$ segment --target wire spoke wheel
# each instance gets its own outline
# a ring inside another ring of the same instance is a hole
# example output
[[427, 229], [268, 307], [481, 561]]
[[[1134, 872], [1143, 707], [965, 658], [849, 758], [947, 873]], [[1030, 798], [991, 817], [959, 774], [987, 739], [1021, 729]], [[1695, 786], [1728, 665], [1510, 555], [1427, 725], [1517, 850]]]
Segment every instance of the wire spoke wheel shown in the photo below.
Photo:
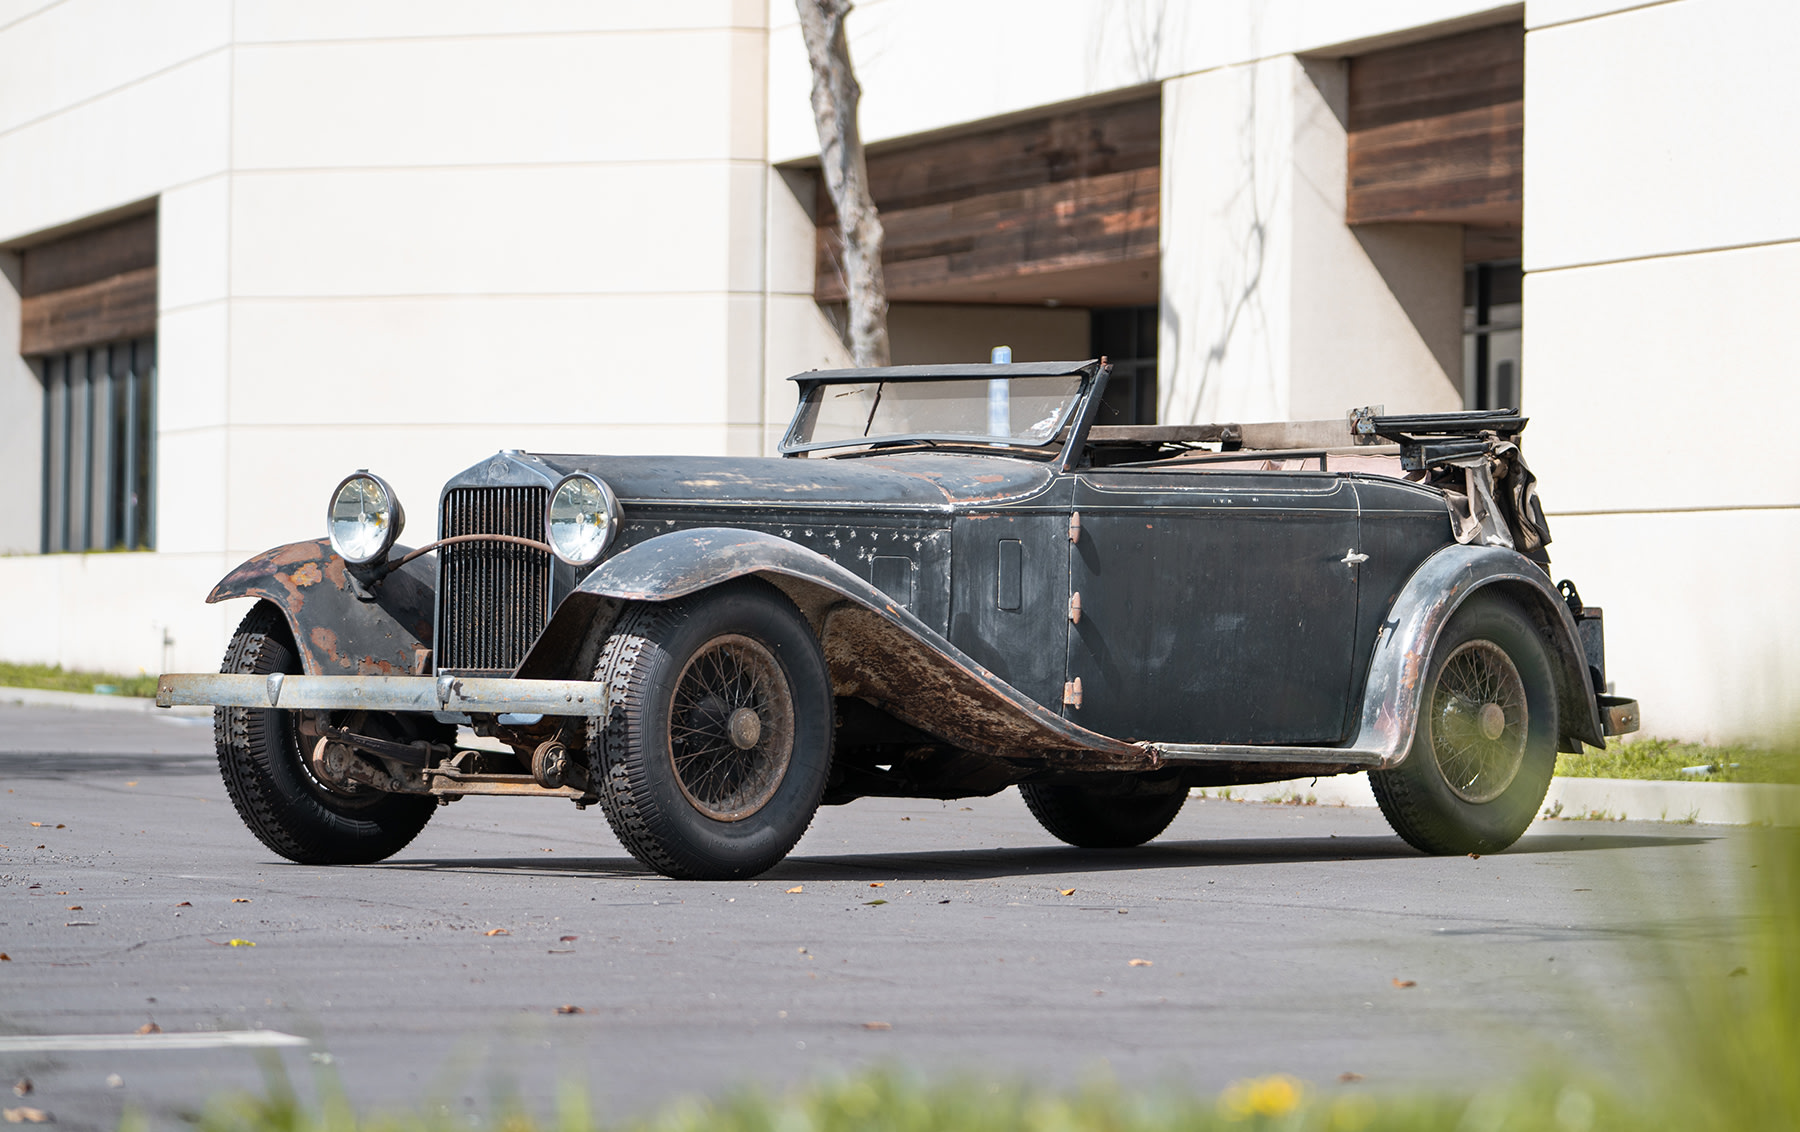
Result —
[[713, 638], [692, 656], [678, 678], [670, 707], [670, 750], [679, 788], [696, 810], [715, 821], [740, 821], [759, 812], [777, 793], [791, 763], [794, 749], [794, 701], [778, 659], [761, 643], [744, 635], [730, 634]]
[[1431, 748], [1446, 784], [1459, 798], [1478, 805], [1500, 797], [1516, 778], [1526, 753], [1530, 720], [1524, 683], [1516, 666], [1502, 648], [1488, 640], [1470, 640], [1457, 647], [1446, 660], [1433, 693], [1429, 715]]

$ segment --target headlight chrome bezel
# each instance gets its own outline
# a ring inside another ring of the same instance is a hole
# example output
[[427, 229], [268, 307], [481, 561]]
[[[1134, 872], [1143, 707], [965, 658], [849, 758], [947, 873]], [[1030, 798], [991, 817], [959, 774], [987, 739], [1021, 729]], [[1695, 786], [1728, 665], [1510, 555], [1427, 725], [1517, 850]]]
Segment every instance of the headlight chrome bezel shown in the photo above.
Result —
[[[328, 499], [326, 521], [328, 540], [334, 552], [353, 566], [365, 566], [380, 562], [389, 553], [403, 531], [405, 519], [404, 510], [391, 486], [385, 479], [364, 469], [359, 469], [339, 481]], [[388, 519], [383, 528], [374, 552], [361, 556], [353, 556], [339, 537], [337, 511], [339, 502], [348, 486], [359, 480], [369, 481], [385, 502]]]
[[[599, 561], [616, 537], [621, 517], [621, 509], [615, 493], [602, 479], [588, 472], [575, 472], [563, 477], [551, 490], [545, 512], [544, 529], [545, 540], [558, 560], [570, 566], [583, 567]], [[604, 519], [604, 529], [587, 557], [577, 557], [567, 551], [557, 535], [557, 518], [565, 490], [579, 484], [588, 487], [593, 502], [589, 504], [589, 510]]]

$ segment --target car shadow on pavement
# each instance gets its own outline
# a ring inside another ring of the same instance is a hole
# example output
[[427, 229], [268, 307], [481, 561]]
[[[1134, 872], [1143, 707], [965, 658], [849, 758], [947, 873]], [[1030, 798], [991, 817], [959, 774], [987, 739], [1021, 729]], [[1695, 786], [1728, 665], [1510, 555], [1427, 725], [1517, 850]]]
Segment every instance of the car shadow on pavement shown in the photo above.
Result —
[[[1397, 859], [1433, 860], [1391, 835], [1329, 838], [1248, 838], [1159, 842], [1131, 849], [1091, 850], [1062, 846], [793, 855], [757, 879], [770, 881], [979, 880], [1162, 869], [1369, 861]], [[399, 858], [368, 867], [382, 870], [640, 878], [656, 875], [628, 856], [570, 856], [555, 860], [526, 857]], [[1555, 834], [1529, 837], [1497, 857], [1611, 850], [1668, 848], [1703, 844], [1715, 839], [1704, 835], [1662, 836], [1623, 833]]]

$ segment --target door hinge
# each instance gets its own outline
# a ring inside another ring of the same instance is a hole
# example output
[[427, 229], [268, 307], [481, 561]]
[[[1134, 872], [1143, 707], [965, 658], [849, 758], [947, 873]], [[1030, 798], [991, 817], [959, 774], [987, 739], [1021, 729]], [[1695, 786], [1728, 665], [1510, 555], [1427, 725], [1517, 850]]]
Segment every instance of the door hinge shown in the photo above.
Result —
[[1081, 595], [1077, 592], [1073, 592], [1070, 597], [1068, 605], [1068, 617], [1071, 622], [1078, 624], [1081, 619]]
[[1068, 528], [1068, 539], [1073, 544], [1079, 542], [1081, 531], [1081, 519], [1079, 511], [1071, 512]]
[[1353, 567], [1367, 561], [1369, 557], [1368, 555], [1359, 553], [1353, 548], [1348, 548], [1345, 557], [1339, 561], [1343, 564]]
[[1082, 705], [1083, 695], [1082, 680], [1078, 677], [1064, 684], [1063, 701], [1064, 705], [1079, 709]]

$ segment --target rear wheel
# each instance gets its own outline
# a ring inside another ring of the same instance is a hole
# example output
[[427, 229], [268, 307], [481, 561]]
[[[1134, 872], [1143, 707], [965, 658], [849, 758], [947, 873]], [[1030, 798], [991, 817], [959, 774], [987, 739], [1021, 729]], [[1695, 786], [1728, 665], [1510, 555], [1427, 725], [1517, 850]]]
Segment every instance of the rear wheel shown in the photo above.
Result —
[[1416, 735], [1406, 758], [1397, 768], [1369, 774], [1375, 797], [1393, 829], [1414, 847], [1435, 854], [1494, 852], [1510, 846], [1524, 833], [1542, 805], [1555, 766], [1558, 725], [1554, 682], [1548, 654], [1529, 618], [1512, 602], [1496, 596], [1473, 598], [1455, 615], [1438, 642], [1424, 686]]
[[[305, 864], [360, 864], [383, 860], [407, 845], [429, 821], [436, 804], [430, 796], [391, 794], [363, 787], [348, 791], [328, 786], [312, 773], [297, 726], [299, 712], [222, 706], [214, 712], [215, 742], [221, 774], [229, 795], [242, 820], [264, 845], [288, 859]], [[285, 618], [274, 606], [259, 602], [244, 619], [230, 641], [221, 672], [245, 674], [300, 673], [302, 669]]]
[[668, 603], [641, 605], [625, 615], [604, 646], [595, 678], [606, 681], [611, 699], [610, 714], [590, 724], [590, 752], [599, 771], [602, 808], [621, 843], [643, 864], [676, 879], [731, 879], [755, 876], [779, 862], [806, 831], [822, 797], [831, 761], [833, 701], [825, 660], [812, 631], [791, 601], [764, 582], [747, 579]]
[[1030, 812], [1045, 830], [1064, 842], [1083, 848], [1124, 848], [1140, 845], [1159, 835], [1169, 826], [1188, 797], [1185, 787], [1169, 792], [1110, 795], [1084, 786], [1023, 784], [1018, 788]]

